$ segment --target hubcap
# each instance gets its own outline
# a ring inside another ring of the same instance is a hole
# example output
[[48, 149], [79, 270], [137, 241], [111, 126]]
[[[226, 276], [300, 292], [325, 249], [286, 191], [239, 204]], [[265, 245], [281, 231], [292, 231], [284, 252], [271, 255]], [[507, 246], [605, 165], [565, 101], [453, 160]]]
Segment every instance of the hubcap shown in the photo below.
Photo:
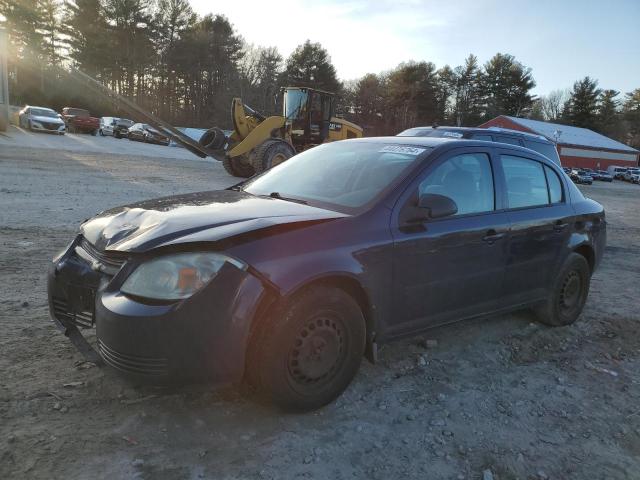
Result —
[[294, 346], [289, 354], [289, 370], [293, 379], [300, 384], [314, 384], [333, 374], [337, 368], [344, 349], [344, 334], [341, 322], [323, 317], [311, 320], [301, 330], [295, 339]]
[[575, 308], [579, 304], [581, 293], [581, 287], [580, 276], [577, 271], [572, 271], [565, 277], [560, 294], [560, 305], [563, 309], [568, 310]]

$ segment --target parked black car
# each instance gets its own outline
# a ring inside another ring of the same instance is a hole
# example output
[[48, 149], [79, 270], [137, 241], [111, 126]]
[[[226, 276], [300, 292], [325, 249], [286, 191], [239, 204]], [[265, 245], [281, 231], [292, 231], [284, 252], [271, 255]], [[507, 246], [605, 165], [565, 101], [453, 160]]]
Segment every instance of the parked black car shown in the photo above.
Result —
[[562, 165], [555, 145], [544, 136], [515, 130], [497, 127], [483, 128], [439, 126], [437, 127], [416, 127], [408, 129], [398, 134], [398, 136], [434, 137], [447, 138], [461, 138], [497, 142], [526, 147], [544, 155], [558, 165]]
[[146, 124], [140, 123], [136, 123], [128, 128], [128, 135], [129, 140], [140, 141], [148, 143], [154, 143], [167, 146], [171, 142], [168, 137], [152, 127]]
[[315, 409], [335, 399], [350, 384], [364, 355], [374, 361], [378, 345], [455, 321], [531, 307], [547, 325], [568, 325], [579, 317], [587, 297], [591, 275], [600, 262], [606, 243], [606, 223], [602, 205], [585, 198], [555, 163], [529, 149], [497, 143], [433, 138], [383, 137], [335, 142], [315, 147], [262, 174], [228, 189], [160, 198], [108, 210], [85, 222], [71, 245], [54, 258], [48, 278], [50, 312], [54, 321], [90, 359], [95, 353], [76, 328], [96, 326], [97, 347], [104, 362], [132, 378], [160, 380], [203, 378], [220, 382], [247, 379], [281, 408], [297, 410]]
[[131, 120], [122, 118], [118, 118], [113, 128], [113, 136], [116, 138], [128, 138], [128, 134], [129, 130], [135, 123]]

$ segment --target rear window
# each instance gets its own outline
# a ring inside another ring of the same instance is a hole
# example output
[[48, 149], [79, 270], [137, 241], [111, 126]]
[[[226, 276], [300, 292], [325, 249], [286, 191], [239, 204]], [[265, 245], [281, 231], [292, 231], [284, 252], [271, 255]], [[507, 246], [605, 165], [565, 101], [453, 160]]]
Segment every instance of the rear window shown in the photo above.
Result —
[[473, 134], [471, 137], [471, 138], [477, 140], [493, 142], [493, 139], [491, 135], [483, 134]]
[[460, 131], [452, 129], [440, 128], [411, 128], [400, 133], [396, 136], [421, 137], [451, 138], [463, 138], [464, 133]]
[[412, 128], [413, 129], [408, 129], [398, 134], [397, 136], [410, 137], [415, 137], [428, 136], [430, 131], [432, 131], [430, 129]]
[[499, 136], [496, 136], [496, 141], [500, 143], [502, 143], [521, 146], [520, 140], [518, 138], [501, 135], [497, 135]]
[[560, 162], [557, 151], [554, 145], [540, 142], [536, 142], [525, 140], [525, 147], [535, 151], [543, 155], [558, 165], [560, 165]]

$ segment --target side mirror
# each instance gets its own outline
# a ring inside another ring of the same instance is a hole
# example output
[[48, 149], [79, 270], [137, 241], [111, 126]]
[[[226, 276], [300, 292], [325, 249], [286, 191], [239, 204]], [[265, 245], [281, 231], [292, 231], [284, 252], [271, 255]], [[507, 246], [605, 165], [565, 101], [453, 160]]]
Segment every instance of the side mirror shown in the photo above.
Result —
[[443, 195], [426, 193], [419, 196], [418, 207], [426, 210], [426, 214], [428, 218], [435, 219], [455, 215], [458, 211], [455, 201], [448, 197]]

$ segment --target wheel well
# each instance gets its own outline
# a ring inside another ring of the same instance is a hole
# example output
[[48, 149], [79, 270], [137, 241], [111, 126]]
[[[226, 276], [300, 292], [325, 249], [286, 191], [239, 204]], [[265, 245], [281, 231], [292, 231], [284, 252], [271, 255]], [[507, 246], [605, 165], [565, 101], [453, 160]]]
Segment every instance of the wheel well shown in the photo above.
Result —
[[358, 281], [350, 277], [342, 275], [335, 275], [314, 280], [296, 289], [293, 295], [296, 295], [303, 291], [322, 285], [339, 288], [352, 297], [359, 305], [365, 319], [367, 339], [367, 346], [371, 342], [374, 331], [374, 324], [370, 300], [366, 292]]
[[593, 272], [595, 264], [595, 255], [592, 247], [588, 245], [582, 245], [574, 249], [574, 252], [579, 254], [583, 256], [587, 261], [589, 265], [591, 273]]

